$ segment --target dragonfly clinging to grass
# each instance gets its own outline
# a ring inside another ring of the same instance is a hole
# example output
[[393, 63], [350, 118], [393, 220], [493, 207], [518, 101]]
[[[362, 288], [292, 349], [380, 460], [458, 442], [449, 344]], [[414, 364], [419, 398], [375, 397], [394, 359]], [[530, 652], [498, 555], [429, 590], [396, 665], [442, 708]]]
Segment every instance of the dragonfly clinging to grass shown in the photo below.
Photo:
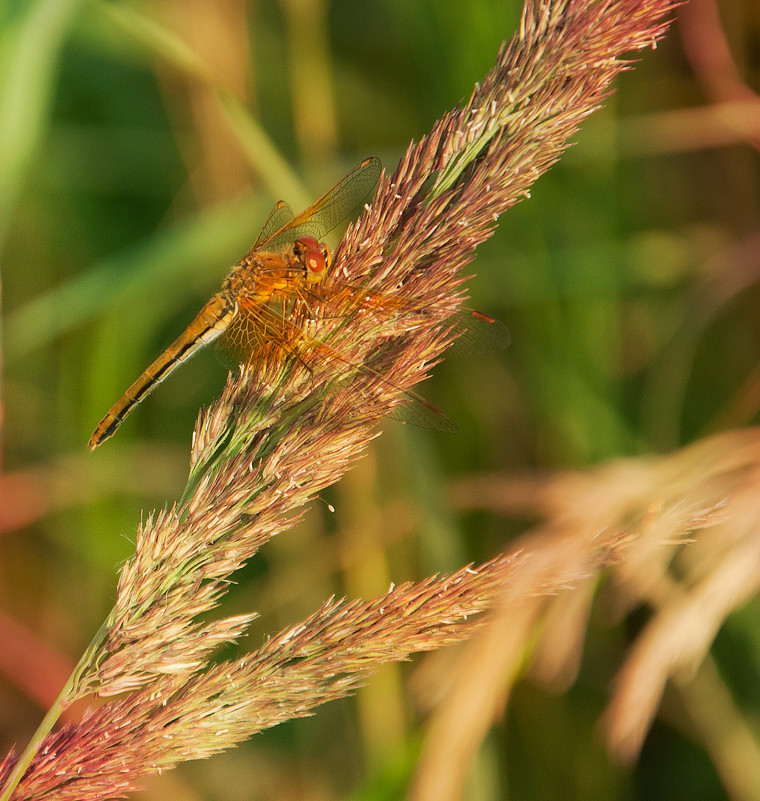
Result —
[[[276, 204], [249, 252], [232, 270], [217, 293], [207, 302], [185, 330], [128, 388], [97, 426], [87, 445], [92, 451], [113, 434], [131, 411], [177, 367], [204, 346], [213, 342], [242, 362], [253, 361], [263, 346], [281, 348], [284, 355], [293, 354], [294, 333], [298, 338], [299, 355], [309, 349], [310, 339], [300, 330], [294, 331], [287, 318], [290, 300], [304, 299], [323, 281], [331, 265], [332, 254], [322, 240], [340, 224], [358, 213], [371, 198], [382, 172], [381, 161], [370, 157], [350, 172], [335, 186], [301, 214], [294, 215], [289, 205], [282, 201]], [[502, 324], [485, 314], [465, 310], [456, 325], [462, 331], [462, 341], [471, 352], [497, 349], [508, 345], [509, 333]], [[445, 431], [455, 431], [456, 427], [446, 415], [415, 393], [398, 389], [409, 411], [395, 415], [416, 424]], [[314, 338], [311, 342], [313, 354], [327, 353], [332, 357], [341, 356]], [[355, 365], [357, 369], [373, 372], [368, 366]]]

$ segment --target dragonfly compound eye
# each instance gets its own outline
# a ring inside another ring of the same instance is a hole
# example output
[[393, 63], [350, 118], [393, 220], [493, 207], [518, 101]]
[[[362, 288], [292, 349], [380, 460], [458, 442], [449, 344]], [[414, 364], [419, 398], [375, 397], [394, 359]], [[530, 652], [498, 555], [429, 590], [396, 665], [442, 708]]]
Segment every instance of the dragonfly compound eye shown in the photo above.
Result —
[[296, 247], [295, 251], [306, 267], [306, 273], [307, 282], [311, 283], [315, 283], [322, 280], [327, 267], [329, 255], [326, 247], [320, 246], [317, 240], [311, 236], [305, 235], [300, 237], [296, 242]]
[[319, 281], [323, 277], [326, 267], [326, 260], [324, 252], [320, 249], [316, 247], [309, 247], [304, 254], [304, 261], [307, 267], [307, 280], [311, 282]]
[[312, 248], [319, 249], [319, 244], [318, 240], [314, 237], [309, 235], [302, 235], [297, 239], [297, 243], [301, 245], [304, 249], [308, 248]]

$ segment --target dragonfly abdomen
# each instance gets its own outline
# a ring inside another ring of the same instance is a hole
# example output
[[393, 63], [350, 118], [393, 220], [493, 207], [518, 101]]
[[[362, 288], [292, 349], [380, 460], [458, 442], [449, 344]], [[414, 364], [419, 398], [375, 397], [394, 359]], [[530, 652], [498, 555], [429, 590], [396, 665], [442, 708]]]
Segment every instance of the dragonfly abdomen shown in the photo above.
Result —
[[226, 329], [237, 312], [237, 304], [229, 300], [223, 293], [218, 293], [206, 304], [187, 328], [158, 358], [154, 360], [132, 384], [112, 407], [96, 428], [88, 443], [89, 450], [93, 450], [106, 439], [113, 435], [119, 426], [132, 410], [137, 405], [177, 367], [188, 359], [199, 349], [219, 337]]

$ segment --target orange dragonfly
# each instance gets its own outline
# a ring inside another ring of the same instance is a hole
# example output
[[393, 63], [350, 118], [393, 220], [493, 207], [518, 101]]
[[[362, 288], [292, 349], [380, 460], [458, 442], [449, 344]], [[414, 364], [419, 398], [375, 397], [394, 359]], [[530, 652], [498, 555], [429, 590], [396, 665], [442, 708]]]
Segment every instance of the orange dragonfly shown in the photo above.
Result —
[[[277, 203], [248, 253], [232, 270], [217, 293], [208, 301], [181, 335], [133, 382], [97, 426], [88, 443], [89, 450], [93, 450], [114, 433], [129, 413], [175, 369], [201, 348], [214, 341], [243, 361], [254, 358], [257, 350], [269, 343], [292, 352], [293, 331], [287, 337], [287, 302], [304, 297], [308, 291], [323, 280], [331, 264], [331, 252], [321, 240], [341, 223], [355, 215], [371, 197], [382, 171], [380, 159], [370, 158], [364, 161], [310, 207], [296, 217], [284, 200]], [[492, 318], [477, 312], [465, 312], [466, 320], [456, 324], [461, 333], [457, 349], [469, 354], [505, 347], [510, 339], [507, 329]], [[399, 390], [408, 402], [397, 408], [392, 416], [420, 425], [447, 431], [456, 431], [456, 426], [445, 414], [416, 394]], [[269, 306], [280, 300], [284, 305], [276, 312]], [[372, 371], [369, 367], [356, 365], [357, 369]], [[473, 334], [477, 327], [488, 333]], [[319, 351], [320, 343], [314, 340], [314, 350]], [[332, 356], [341, 356], [330, 350]]]

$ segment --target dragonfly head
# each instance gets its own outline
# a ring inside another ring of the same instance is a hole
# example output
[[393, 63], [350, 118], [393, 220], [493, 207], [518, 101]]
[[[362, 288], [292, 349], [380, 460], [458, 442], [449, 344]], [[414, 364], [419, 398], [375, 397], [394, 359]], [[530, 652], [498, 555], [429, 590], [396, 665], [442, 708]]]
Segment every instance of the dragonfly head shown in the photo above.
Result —
[[313, 236], [303, 235], [294, 242], [294, 252], [296, 256], [305, 266], [307, 283], [318, 283], [323, 279], [330, 263], [331, 255], [327, 246], [318, 242]]

